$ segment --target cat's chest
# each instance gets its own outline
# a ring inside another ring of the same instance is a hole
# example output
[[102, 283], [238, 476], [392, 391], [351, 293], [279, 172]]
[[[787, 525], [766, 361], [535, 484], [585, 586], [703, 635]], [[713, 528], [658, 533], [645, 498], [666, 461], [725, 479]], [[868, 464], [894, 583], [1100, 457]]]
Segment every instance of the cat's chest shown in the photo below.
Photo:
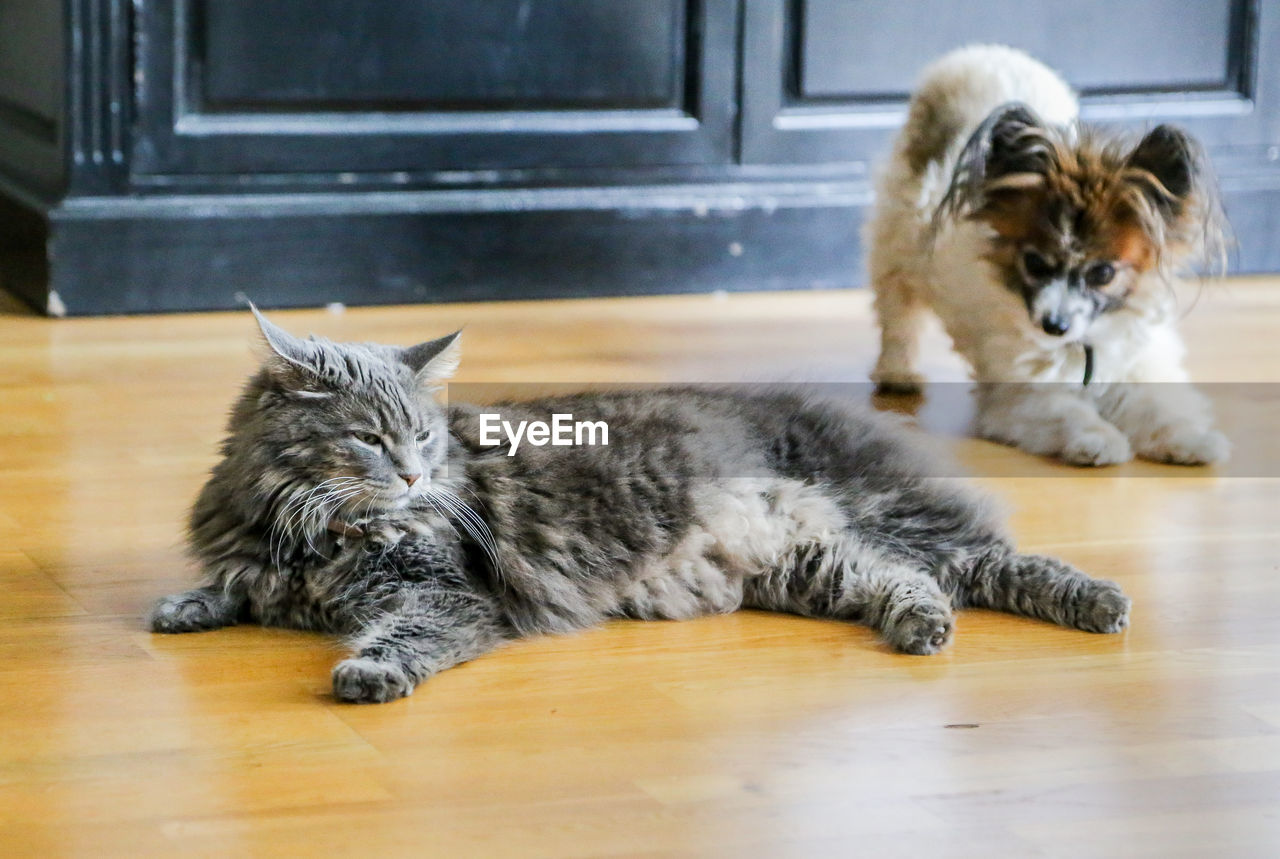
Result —
[[255, 620], [264, 625], [343, 633], [351, 627], [349, 612], [344, 610], [342, 597], [344, 589], [349, 589], [351, 570], [355, 565], [352, 558], [340, 555], [334, 558], [309, 558], [303, 562], [275, 565], [264, 570], [248, 593], [251, 612]]

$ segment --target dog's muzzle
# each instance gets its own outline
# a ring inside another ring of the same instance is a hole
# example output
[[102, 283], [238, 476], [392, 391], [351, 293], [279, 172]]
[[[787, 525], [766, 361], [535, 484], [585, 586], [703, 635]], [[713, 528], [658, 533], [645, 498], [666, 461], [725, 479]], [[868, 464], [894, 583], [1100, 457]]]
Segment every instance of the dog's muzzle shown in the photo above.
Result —
[[1055, 336], [1060, 336], [1066, 333], [1070, 328], [1070, 319], [1062, 314], [1056, 312], [1043, 315], [1040, 321], [1042, 330], [1046, 333]]

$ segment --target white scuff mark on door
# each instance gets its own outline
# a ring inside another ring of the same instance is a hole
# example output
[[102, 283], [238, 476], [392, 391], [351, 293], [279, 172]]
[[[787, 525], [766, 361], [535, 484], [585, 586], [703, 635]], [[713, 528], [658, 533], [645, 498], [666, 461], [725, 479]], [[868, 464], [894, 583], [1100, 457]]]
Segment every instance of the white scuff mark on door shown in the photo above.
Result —
[[47, 301], [46, 308], [47, 315], [57, 318], [64, 318], [67, 314], [67, 307], [56, 291], [50, 290]]

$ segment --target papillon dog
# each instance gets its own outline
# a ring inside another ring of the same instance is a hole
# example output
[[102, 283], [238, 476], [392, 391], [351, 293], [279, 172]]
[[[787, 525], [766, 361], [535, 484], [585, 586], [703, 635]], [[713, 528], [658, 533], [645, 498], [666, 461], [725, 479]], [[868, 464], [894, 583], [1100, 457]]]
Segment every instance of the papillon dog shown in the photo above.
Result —
[[875, 209], [864, 233], [882, 343], [873, 378], [883, 392], [917, 393], [923, 383], [915, 365], [922, 325], [931, 310], [938, 317], [978, 383], [976, 430], [980, 436], [1079, 465], [1107, 465], [1138, 457], [1164, 462], [1200, 465], [1225, 459], [1229, 443], [1214, 427], [1209, 402], [1191, 386], [1182, 364], [1184, 349], [1177, 328], [1180, 283], [1223, 257], [1225, 221], [1201, 150], [1185, 132], [1164, 124], [1130, 141], [1079, 123], [1077, 96], [1054, 71], [1020, 51], [1001, 46], [972, 46], [949, 53], [925, 70], [887, 167], [880, 176]]

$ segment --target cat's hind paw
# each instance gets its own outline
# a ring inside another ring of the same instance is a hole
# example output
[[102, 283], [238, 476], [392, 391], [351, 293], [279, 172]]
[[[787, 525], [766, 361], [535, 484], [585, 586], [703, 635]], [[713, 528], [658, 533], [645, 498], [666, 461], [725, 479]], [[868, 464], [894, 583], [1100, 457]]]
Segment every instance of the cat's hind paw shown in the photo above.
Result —
[[942, 602], [932, 601], [920, 601], [893, 619], [882, 632], [890, 645], [901, 652], [917, 655], [930, 655], [938, 653], [950, 642], [954, 629], [954, 621], [950, 608]]
[[1073, 626], [1084, 631], [1109, 634], [1122, 632], [1128, 625], [1131, 601], [1114, 582], [1102, 580], [1091, 580], [1076, 596], [1072, 608]]
[[383, 703], [407, 696], [413, 691], [414, 682], [400, 666], [367, 658], [353, 658], [342, 661], [334, 668], [332, 676], [334, 697], [341, 701], [353, 703]]

